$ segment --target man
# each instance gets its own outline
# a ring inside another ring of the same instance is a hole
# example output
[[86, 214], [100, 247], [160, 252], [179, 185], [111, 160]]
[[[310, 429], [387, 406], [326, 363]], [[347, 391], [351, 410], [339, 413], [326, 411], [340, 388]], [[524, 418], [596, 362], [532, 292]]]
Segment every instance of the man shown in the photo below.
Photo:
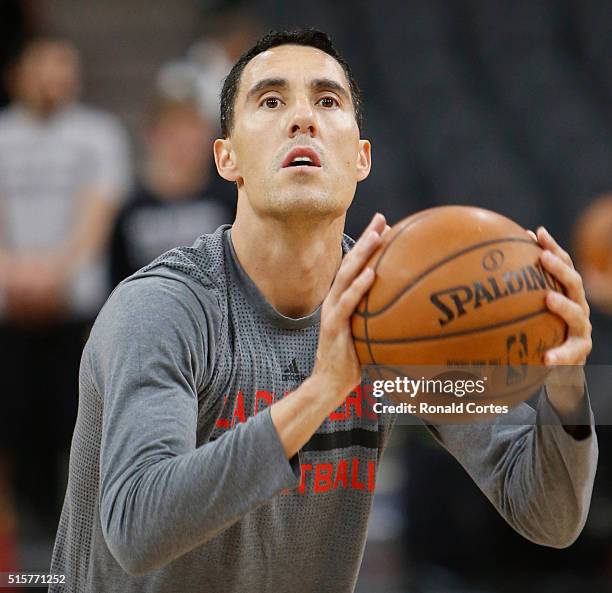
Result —
[[[377, 466], [393, 421], [367, 415], [352, 338], [348, 319], [374, 278], [366, 263], [386, 228], [384, 216], [377, 214], [354, 248], [341, 231], [357, 185], [370, 171], [370, 143], [359, 136], [360, 108], [359, 92], [347, 66], [324, 33], [308, 30], [266, 36], [237, 62], [225, 81], [221, 104], [222, 138], [213, 143], [218, 173], [238, 187], [236, 221], [188, 247], [169, 252], [117, 287], [99, 316], [84, 353], [80, 379], [80, 408], [73, 442], [70, 482], [55, 546], [52, 569], [66, 576], [66, 584], [51, 591], [137, 592], [353, 591], [363, 552]], [[539, 405], [545, 426], [527, 425], [534, 412], [525, 404], [512, 412], [516, 426], [479, 425], [431, 430], [460, 461], [508, 522], [531, 540], [554, 547], [568, 546], [582, 530], [588, 508], [597, 454], [594, 432], [589, 426], [563, 429], [589, 411], [581, 376], [573, 387], [552, 391]], [[582, 364], [589, 350], [588, 316], [580, 279], [553, 241], [542, 229], [538, 237], [548, 249], [545, 264], [567, 287], [569, 296], [549, 303], [570, 324], [569, 340], [547, 355], [562, 363]]]
[[26, 43], [9, 74], [12, 104], [0, 113], [0, 352], [1, 401], [0, 406], [0, 549], [2, 545], [2, 525], [16, 525], [10, 499], [9, 460], [26, 490], [22, 497], [40, 514], [35, 519], [54, 525], [57, 520], [57, 507], [64, 488], [58, 470], [59, 458], [67, 454], [77, 409], [76, 375], [87, 328], [102, 304], [106, 287], [102, 257], [117, 204], [126, 188], [128, 176], [127, 142], [124, 132], [113, 117], [79, 105], [80, 62], [77, 50], [67, 40], [43, 37]]
[[194, 237], [213, 231], [221, 225], [230, 222], [234, 216], [234, 201], [230, 186], [213, 173], [212, 130], [210, 125], [191, 102], [160, 100], [150, 116], [145, 136], [145, 162], [139, 181], [115, 220], [110, 242], [110, 274], [113, 287], [167, 250], [179, 245], [192, 245]]

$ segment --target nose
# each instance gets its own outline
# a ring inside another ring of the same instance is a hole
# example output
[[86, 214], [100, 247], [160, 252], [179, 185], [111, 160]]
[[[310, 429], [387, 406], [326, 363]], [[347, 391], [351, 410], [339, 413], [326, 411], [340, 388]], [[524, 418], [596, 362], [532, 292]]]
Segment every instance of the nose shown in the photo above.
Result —
[[290, 137], [292, 138], [299, 134], [307, 134], [314, 137], [318, 132], [313, 108], [310, 102], [307, 98], [302, 98], [296, 101], [294, 108], [291, 112], [289, 120], [288, 131]]

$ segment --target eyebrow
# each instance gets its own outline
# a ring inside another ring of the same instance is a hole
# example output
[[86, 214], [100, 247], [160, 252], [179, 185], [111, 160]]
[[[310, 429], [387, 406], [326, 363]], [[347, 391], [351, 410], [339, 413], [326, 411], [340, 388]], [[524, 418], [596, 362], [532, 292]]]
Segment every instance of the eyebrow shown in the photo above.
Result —
[[340, 96], [345, 100], [349, 100], [349, 96], [345, 88], [341, 84], [334, 80], [328, 78], [314, 79], [311, 84], [314, 90], [318, 91], [329, 90], [334, 92]]
[[259, 81], [248, 91], [247, 96], [247, 101], [265, 89], [272, 88], [279, 88], [283, 89], [287, 87], [288, 83], [286, 79], [280, 78], [267, 78]]
[[[264, 90], [273, 88], [282, 89], [286, 89], [289, 85], [287, 80], [283, 78], [267, 78], [259, 81], [251, 87], [247, 94], [247, 101], [259, 94]], [[319, 78], [313, 80], [310, 86], [316, 91], [330, 90], [336, 93], [345, 100], [348, 100], [349, 94], [343, 86], [335, 80], [327, 78]]]

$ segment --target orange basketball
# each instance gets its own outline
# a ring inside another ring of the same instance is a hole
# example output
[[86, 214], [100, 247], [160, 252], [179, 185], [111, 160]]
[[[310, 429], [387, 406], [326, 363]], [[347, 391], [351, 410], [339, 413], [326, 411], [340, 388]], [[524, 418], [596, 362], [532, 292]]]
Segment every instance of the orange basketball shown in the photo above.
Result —
[[374, 284], [358, 307], [352, 319], [352, 328], [357, 354], [362, 364], [386, 367], [434, 365], [445, 368], [474, 367], [500, 367], [493, 382], [481, 399], [515, 404], [531, 396], [543, 382], [549, 369], [543, 366], [543, 352], [564, 342], [567, 328], [564, 321], [546, 308], [545, 297], [549, 290], [563, 291], [561, 285], [539, 263], [541, 249], [525, 229], [502, 215], [480, 208], [461, 206], [444, 206], [419, 212], [401, 221], [386, 234], [380, 247], [369, 262], [376, 274]]

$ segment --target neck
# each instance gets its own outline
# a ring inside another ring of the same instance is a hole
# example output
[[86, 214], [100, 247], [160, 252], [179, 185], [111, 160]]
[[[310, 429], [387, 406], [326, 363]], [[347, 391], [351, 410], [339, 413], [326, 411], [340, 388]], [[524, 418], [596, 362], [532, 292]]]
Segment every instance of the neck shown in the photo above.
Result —
[[64, 108], [63, 104], [61, 105], [51, 102], [27, 100], [24, 99], [19, 101], [19, 105], [28, 112], [34, 118], [42, 120], [47, 120]]
[[238, 204], [236, 219], [232, 228], [232, 242], [241, 265], [268, 301], [277, 311], [289, 317], [298, 318], [311, 313], [322, 303], [328, 292], [342, 259], [341, 244], [345, 215], [331, 219], [319, 219], [305, 224], [303, 219], [293, 221], [281, 220], [271, 217], [261, 217], [250, 208], [246, 199], [241, 199]]

